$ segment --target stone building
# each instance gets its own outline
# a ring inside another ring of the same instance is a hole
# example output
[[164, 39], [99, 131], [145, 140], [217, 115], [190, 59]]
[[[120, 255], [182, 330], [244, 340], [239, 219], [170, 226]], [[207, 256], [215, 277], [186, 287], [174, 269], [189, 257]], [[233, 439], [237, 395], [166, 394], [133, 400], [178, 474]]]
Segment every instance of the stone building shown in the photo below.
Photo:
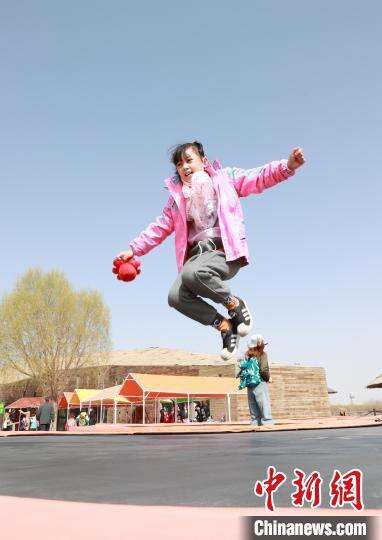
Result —
[[[174, 349], [151, 347], [146, 349], [116, 350], [110, 354], [107, 365], [82, 369], [74, 374], [69, 386], [66, 390], [70, 391], [76, 388], [104, 388], [121, 384], [129, 372], [158, 374], [227, 377], [235, 377], [235, 363], [222, 361], [218, 355], [192, 352]], [[270, 391], [273, 416], [278, 420], [288, 418], [330, 416], [330, 408], [325, 371], [324, 368], [272, 363], [270, 365], [272, 381], [269, 387]], [[0, 391], [7, 403], [24, 396], [42, 395], [41, 389], [30, 380], [24, 379], [1, 385]], [[243, 421], [249, 419], [246, 396], [231, 396], [232, 421]], [[225, 401], [216, 399], [210, 402], [212, 416], [217, 419], [225, 412]]]

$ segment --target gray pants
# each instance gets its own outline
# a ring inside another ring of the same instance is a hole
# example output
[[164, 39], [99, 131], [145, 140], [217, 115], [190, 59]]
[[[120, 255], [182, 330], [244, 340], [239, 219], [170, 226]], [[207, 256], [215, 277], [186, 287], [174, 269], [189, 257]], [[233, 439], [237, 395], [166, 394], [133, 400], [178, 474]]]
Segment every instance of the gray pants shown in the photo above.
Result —
[[39, 430], [42, 431], [50, 431], [50, 423], [48, 424], [39, 424]]
[[169, 305], [188, 317], [204, 325], [213, 325], [219, 315], [216, 309], [201, 298], [206, 298], [220, 304], [226, 304], [231, 294], [230, 289], [225, 282], [236, 275], [241, 266], [239, 261], [227, 262], [223, 251], [213, 249], [204, 241], [199, 253], [195, 254], [186, 262], [170, 290], [168, 297]]

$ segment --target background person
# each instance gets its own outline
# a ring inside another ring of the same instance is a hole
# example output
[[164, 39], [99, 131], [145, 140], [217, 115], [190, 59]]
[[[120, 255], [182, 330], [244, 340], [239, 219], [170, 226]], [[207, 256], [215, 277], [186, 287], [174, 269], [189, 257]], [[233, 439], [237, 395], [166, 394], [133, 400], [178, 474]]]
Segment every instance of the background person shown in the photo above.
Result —
[[36, 412], [33, 412], [30, 417], [30, 423], [29, 430], [32, 431], [37, 431], [38, 427], [38, 421], [36, 416]]
[[65, 425], [65, 431], [72, 431], [76, 429], [77, 428], [77, 424], [76, 419], [74, 413], [70, 413], [70, 415]]
[[95, 425], [97, 422], [97, 417], [95, 409], [90, 409], [89, 412], [89, 426]]
[[261, 426], [273, 424], [269, 392], [267, 384], [270, 380], [269, 364], [267, 355], [264, 350], [266, 344], [262, 335], [258, 334], [251, 337], [248, 343], [248, 349], [245, 354], [245, 358], [239, 364], [240, 369], [237, 376], [240, 380], [239, 389], [247, 387], [248, 404], [252, 423]]
[[36, 414], [37, 419], [39, 423], [39, 430], [44, 431], [49, 431], [51, 426], [51, 422], [54, 420], [55, 414], [53, 403], [52, 403], [50, 398], [46, 396], [45, 401], [39, 408]]
[[79, 415], [78, 415], [76, 419], [77, 425], [81, 427], [90, 425], [89, 424], [89, 417], [86, 411], [81, 411]]
[[3, 419], [3, 422], [2, 429], [6, 431], [11, 431], [12, 429], [12, 420], [9, 412], [5, 412]]

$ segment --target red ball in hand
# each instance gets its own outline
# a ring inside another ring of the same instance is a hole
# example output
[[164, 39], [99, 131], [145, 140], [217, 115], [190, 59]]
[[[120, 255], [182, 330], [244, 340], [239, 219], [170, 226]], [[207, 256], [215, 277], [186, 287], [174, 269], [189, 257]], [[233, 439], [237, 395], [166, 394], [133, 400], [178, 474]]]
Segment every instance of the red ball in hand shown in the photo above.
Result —
[[134, 280], [137, 274], [137, 272], [135, 266], [129, 262], [124, 262], [119, 268], [117, 279], [124, 281], [130, 281]]
[[116, 258], [115, 260], [114, 258], [112, 271], [114, 274], [118, 274], [119, 269], [122, 264], [123, 264], [123, 260], [119, 258]]
[[121, 280], [126, 282], [134, 280], [137, 275], [141, 272], [140, 267], [141, 264], [139, 260], [131, 259], [129, 261], [125, 262], [121, 259], [116, 258], [113, 262], [113, 270], [112, 268], [113, 273], [117, 274], [117, 279]]
[[135, 259], [132, 259], [128, 262], [136, 269], [136, 272], [138, 275], [141, 271], [140, 267], [141, 267], [141, 262]]

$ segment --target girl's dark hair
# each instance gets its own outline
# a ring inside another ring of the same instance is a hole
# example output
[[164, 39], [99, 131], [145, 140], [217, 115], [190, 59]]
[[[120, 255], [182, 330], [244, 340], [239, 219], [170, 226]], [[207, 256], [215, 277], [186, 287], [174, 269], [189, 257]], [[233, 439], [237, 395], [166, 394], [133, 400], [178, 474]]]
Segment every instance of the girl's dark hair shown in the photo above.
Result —
[[171, 160], [172, 164], [176, 167], [177, 163], [182, 159], [187, 149], [191, 147], [194, 148], [201, 158], [205, 157], [203, 146], [200, 142], [196, 141], [192, 141], [194, 142], [189, 142], [177, 145], [176, 147], [171, 150]]

